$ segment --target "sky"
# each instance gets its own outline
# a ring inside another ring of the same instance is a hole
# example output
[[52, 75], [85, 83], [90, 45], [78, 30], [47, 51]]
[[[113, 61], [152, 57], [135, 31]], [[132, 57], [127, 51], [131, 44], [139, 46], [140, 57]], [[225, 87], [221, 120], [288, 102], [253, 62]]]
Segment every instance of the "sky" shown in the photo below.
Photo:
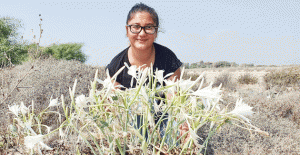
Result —
[[[19, 0], [10, 0], [8, 1], [0, 0], [0, 17], [12, 17], [20, 20], [22, 25], [18, 32], [27, 40], [31, 42], [38, 42], [40, 29], [39, 25], [41, 21], [43, 32], [39, 45], [48, 46], [54, 43], [84, 43], [82, 50], [88, 57], [86, 64], [94, 66], [103, 66], [109, 64], [112, 58], [124, 49], [128, 47], [129, 43], [125, 29], [127, 15], [132, 6], [137, 3], [141, 2], [155, 9], [158, 14], [160, 21], [160, 26], [158, 36], [155, 42], [165, 46], [172, 50], [182, 62], [187, 63], [200, 62], [198, 61], [211, 62], [223, 61], [234, 62], [239, 64], [248, 63], [252, 63], [256, 65], [283, 65], [300, 64], [300, 1], [294, 0], [283, 1], [275, 0], [264, 1], [260, 0], [252, 0], [248, 1], [238, 0], [233, 0], [165, 1], [98, 1], [70, 0], [66, 1], [48, 0], [49, 1]], [[34, 35], [38, 36], [34, 39]]]

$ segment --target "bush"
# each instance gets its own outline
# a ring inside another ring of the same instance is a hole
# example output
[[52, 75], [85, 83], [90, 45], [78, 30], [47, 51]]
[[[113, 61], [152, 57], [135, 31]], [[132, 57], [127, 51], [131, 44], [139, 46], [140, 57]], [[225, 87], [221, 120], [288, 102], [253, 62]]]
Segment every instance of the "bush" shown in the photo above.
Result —
[[266, 89], [270, 89], [270, 88], [275, 86], [284, 87], [295, 86], [299, 87], [300, 85], [300, 67], [293, 67], [288, 69], [276, 71], [272, 71], [264, 76], [264, 81], [266, 84]]
[[231, 63], [226, 61], [219, 61], [213, 64], [213, 66], [217, 68], [224, 67], [230, 67], [231, 65]]
[[235, 88], [236, 84], [234, 83], [233, 83], [231, 74], [227, 72], [223, 73], [217, 77], [216, 78], [214, 84], [211, 86], [216, 87], [218, 87], [222, 82], [222, 87], [225, 88], [232, 90], [233, 90], [237, 89]]
[[44, 53], [47, 54], [51, 55], [55, 58], [58, 59], [71, 60], [75, 60], [79, 61], [83, 63], [87, 60], [87, 55], [84, 54], [81, 49], [83, 45], [84, 44], [73, 43], [69, 43], [67, 44], [63, 44], [55, 45], [55, 44], [49, 47], [46, 47]]
[[245, 74], [239, 77], [238, 79], [238, 83], [243, 84], [256, 84], [258, 82], [258, 78], [253, 76], [252, 76], [248, 73], [249, 74]]

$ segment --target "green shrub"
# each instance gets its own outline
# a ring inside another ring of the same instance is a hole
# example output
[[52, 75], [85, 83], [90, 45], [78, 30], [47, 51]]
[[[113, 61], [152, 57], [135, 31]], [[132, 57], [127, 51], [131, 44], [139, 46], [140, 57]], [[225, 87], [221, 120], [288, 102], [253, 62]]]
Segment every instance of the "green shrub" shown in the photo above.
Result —
[[238, 83], [243, 84], [256, 84], [258, 82], [258, 78], [253, 76], [252, 76], [248, 73], [249, 74], [245, 74], [239, 77], [238, 79]]
[[87, 60], [87, 55], [84, 54], [81, 49], [83, 45], [84, 44], [73, 43], [69, 43], [67, 44], [63, 44], [55, 45], [55, 44], [49, 47], [45, 48], [44, 54], [52, 55], [54, 58], [58, 59], [71, 60], [75, 60], [79, 61], [83, 63]]
[[27, 51], [24, 47], [17, 39], [19, 35], [16, 30], [21, 26], [19, 23], [21, 22], [16, 19], [8, 17], [1, 17], [0, 20], [0, 68], [10, 66], [14, 64], [20, 64], [25, 59]]

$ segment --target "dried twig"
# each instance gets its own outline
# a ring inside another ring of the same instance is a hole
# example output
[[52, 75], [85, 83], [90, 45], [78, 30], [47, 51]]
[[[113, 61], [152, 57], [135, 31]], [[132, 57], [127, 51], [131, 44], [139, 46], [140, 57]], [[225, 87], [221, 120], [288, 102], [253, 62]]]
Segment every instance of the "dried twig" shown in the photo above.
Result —
[[5, 100], [1, 101], [1, 104], [5, 102], [4, 101], [8, 99], [9, 96], [10, 98], [10, 96], [14, 90], [19, 88], [21, 88], [17, 86], [22, 82], [22, 81], [29, 73], [34, 67], [34, 65], [32, 65], [30, 70], [19, 80], [18, 81], [18, 82], [14, 88], [10, 91], [4, 99]]

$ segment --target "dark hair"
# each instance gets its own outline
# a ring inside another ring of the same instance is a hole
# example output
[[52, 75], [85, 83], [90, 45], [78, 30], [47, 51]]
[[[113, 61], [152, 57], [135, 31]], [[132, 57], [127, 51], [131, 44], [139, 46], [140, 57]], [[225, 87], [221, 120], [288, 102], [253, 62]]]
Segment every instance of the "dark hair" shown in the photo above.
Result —
[[152, 8], [142, 3], [138, 3], [134, 5], [129, 12], [127, 18], [126, 24], [128, 24], [129, 20], [132, 18], [135, 13], [145, 11], [143, 12], [148, 12], [151, 16], [157, 27], [159, 26], [159, 19], [157, 14], [155, 10]]

